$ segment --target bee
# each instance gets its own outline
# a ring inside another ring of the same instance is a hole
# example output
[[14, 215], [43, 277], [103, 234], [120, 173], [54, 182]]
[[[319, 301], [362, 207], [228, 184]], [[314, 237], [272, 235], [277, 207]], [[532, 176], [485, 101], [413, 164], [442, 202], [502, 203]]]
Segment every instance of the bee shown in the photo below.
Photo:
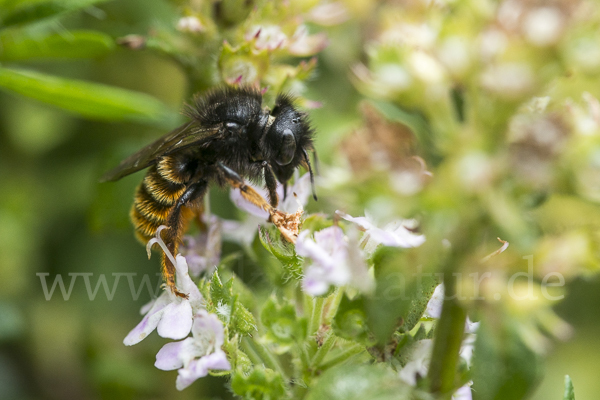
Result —
[[[256, 89], [248, 87], [216, 89], [204, 96], [196, 96], [192, 104], [184, 107], [184, 113], [190, 120], [129, 157], [102, 177], [101, 181], [115, 181], [140, 170], [148, 168], [144, 178], [137, 188], [130, 214], [137, 238], [144, 243], [148, 242], [156, 233], [160, 225], [167, 225], [162, 237], [171, 254], [177, 254], [178, 246], [190, 220], [202, 213], [202, 201], [211, 183], [238, 188], [245, 199], [270, 213], [272, 222], [279, 226], [285, 214], [278, 211], [277, 181], [283, 185], [285, 195], [288, 182], [299, 165], [309, 171], [315, 201], [314, 178], [308, 152], [312, 151], [315, 156], [313, 142], [314, 131], [311, 127], [307, 115], [296, 108], [292, 97], [285, 94], [278, 95], [273, 109], [263, 108], [261, 93]], [[181, 297], [188, 297], [176, 289], [174, 279], [175, 267], [163, 252], [161, 264], [163, 278], [169, 290]], [[254, 181], [264, 181], [268, 196], [268, 201], [246, 183], [244, 177]]]

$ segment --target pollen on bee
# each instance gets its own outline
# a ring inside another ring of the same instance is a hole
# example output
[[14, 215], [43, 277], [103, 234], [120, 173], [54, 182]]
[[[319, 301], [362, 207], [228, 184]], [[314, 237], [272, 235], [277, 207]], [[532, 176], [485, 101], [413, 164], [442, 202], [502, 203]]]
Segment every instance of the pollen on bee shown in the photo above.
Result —
[[298, 236], [299, 228], [301, 224], [301, 217], [303, 214], [303, 208], [301, 207], [294, 213], [289, 214], [278, 210], [274, 210], [270, 211], [272, 223], [277, 226], [277, 227], [283, 236], [287, 241], [295, 244]]

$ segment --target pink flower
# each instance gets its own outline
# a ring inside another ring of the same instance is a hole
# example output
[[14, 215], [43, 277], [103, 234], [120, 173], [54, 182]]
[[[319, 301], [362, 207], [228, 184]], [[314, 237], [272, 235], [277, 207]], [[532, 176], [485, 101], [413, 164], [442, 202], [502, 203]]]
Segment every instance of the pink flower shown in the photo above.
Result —
[[210, 314], [204, 310], [200, 310], [194, 317], [194, 323], [192, 329], [192, 336], [178, 342], [169, 343], [163, 346], [156, 356], [155, 366], [162, 370], [170, 370], [179, 369], [176, 384], [177, 389], [182, 390], [192, 384], [196, 379], [206, 376], [211, 369], [224, 370], [230, 370], [231, 366], [222, 347], [224, 340], [224, 329], [222, 323], [215, 314]]

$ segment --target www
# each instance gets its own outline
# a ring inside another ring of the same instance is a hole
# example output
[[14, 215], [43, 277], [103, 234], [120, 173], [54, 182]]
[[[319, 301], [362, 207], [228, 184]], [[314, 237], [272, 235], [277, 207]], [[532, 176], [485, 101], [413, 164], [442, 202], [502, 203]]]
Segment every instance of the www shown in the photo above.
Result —
[[133, 301], [137, 301], [145, 286], [148, 292], [151, 297], [157, 297], [160, 292], [160, 279], [154, 289], [148, 274], [144, 274], [141, 282], [136, 291], [133, 279], [138, 273], [112, 273], [114, 280], [111, 290], [109, 287], [105, 274], [100, 274], [93, 290], [90, 278], [95, 274], [78, 272], [79, 273], [69, 273], [70, 279], [68, 290], [66, 287], [61, 274], [55, 276], [52, 286], [48, 289], [47, 277], [51, 274], [47, 273], [36, 273], [40, 280], [44, 296], [46, 301], [50, 301], [58, 285], [64, 301], [69, 300], [78, 277], [81, 276], [84, 282], [89, 300], [93, 301], [96, 297], [101, 287], [103, 287], [107, 300], [112, 301], [119, 283], [121, 277], [126, 276]]

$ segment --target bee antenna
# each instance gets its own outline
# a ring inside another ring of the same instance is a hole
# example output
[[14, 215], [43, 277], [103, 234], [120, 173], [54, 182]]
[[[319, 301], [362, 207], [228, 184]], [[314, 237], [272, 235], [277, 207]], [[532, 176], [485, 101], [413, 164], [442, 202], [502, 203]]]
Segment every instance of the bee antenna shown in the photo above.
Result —
[[320, 175], [319, 168], [319, 162], [316, 150], [314, 148], [313, 150], [313, 156], [315, 167], [315, 173], [316, 175]]
[[308, 154], [304, 148], [303, 152], [310, 176], [311, 186], [313, 198], [317, 201], [317, 197], [315, 189], [314, 181], [314, 177], [310, 161]]

